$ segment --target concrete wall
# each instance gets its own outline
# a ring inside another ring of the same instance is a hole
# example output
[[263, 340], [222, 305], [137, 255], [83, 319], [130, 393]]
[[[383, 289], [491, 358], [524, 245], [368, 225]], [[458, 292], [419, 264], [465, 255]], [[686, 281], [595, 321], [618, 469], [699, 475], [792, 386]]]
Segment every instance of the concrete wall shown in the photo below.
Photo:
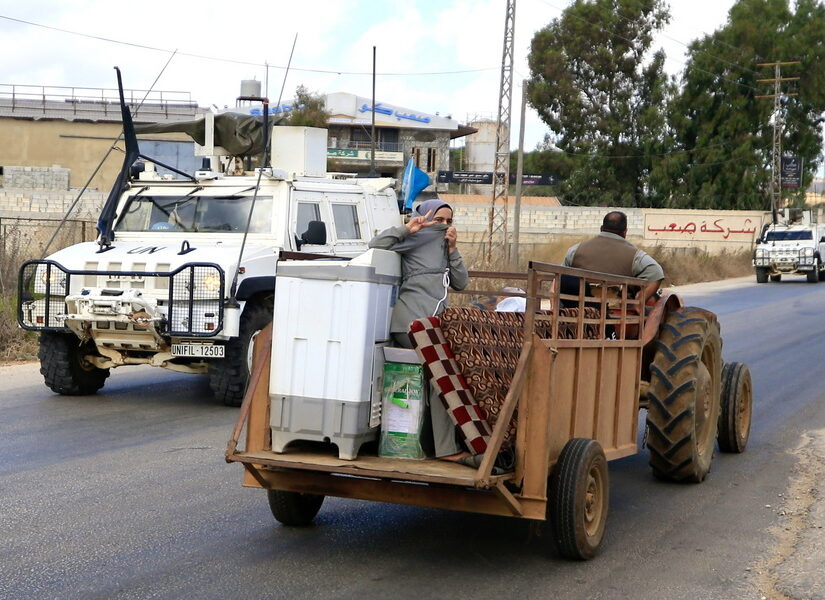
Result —
[[50, 167], [30, 167], [10, 166], [4, 167], [3, 178], [3, 186], [10, 188], [53, 190], [65, 191], [69, 189], [69, 180], [70, 170], [56, 165]]
[[[628, 216], [628, 239], [647, 245], [660, 245], [676, 248], [700, 248], [712, 253], [752, 248], [761, 231], [762, 223], [769, 221], [769, 215], [760, 211], [727, 211], [658, 209], [552, 206], [528, 206], [521, 207], [520, 232], [520, 241], [527, 243], [540, 243], [548, 240], [548, 235], [592, 235], [598, 233], [604, 215], [611, 210], [622, 210]], [[456, 225], [460, 233], [469, 238], [480, 240], [487, 230], [489, 206], [477, 204], [464, 204], [453, 201]], [[513, 212], [511, 206], [508, 213], [508, 232], [513, 230]]]
[[[21, 165], [32, 167], [51, 167], [56, 164], [70, 171], [68, 188], [81, 188], [96, 169], [116, 138], [122, 133], [121, 123], [68, 121], [62, 120], [35, 120], [8, 118], [0, 118], [0, 166], [5, 168]], [[117, 176], [123, 161], [123, 152], [113, 151], [90, 183], [91, 189], [108, 190]], [[151, 139], [186, 141], [191, 144], [191, 139], [183, 134], [152, 134]], [[118, 147], [124, 148], [122, 141]], [[141, 151], [147, 155], [142, 145]]]
[[[0, 189], [0, 215], [13, 215], [20, 218], [56, 218], [60, 220], [79, 195], [79, 190], [17, 189], [5, 187]], [[86, 190], [69, 217], [96, 222], [99, 213], [107, 194], [99, 191]]]

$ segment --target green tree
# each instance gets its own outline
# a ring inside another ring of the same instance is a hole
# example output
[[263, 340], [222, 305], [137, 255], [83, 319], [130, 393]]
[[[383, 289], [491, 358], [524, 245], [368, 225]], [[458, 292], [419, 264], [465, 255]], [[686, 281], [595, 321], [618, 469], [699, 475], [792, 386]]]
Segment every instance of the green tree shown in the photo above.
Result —
[[528, 60], [531, 73], [527, 89], [529, 102], [552, 131], [555, 148], [568, 155], [571, 165], [569, 177], [559, 186], [562, 200], [568, 203], [631, 206], [651, 206], [662, 202], [650, 180], [656, 158], [666, 151], [664, 104], [672, 90], [663, 69], [664, 53], [660, 51], [649, 56], [653, 36], [670, 18], [663, 0], [576, 0], [556, 19], [534, 35]]
[[652, 179], [665, 196], [667, 206], [683, 208], [766, 209], [770, 207], [769, 187], [771, 174], [773, 127], [772, 123], [773, 99], [756, 97], [773, 93], [773, 83], [756, 81], [775, 77], [773, 67], [757, 67], [758, 63], [799, 60], [802, 64], [782, 67], [782, 77], [799, 76], [800, 82], [781, 82], [784, 93], [799, 93], [784, 100], [782, 110], [784, 123], [782, 151], [803, 157], [805, 169], [803, 187], [796, 192], [786, 191], [785, 196], [794, 203], [799, 204], [814, 172], [822, 144], [819, 120], [825, 107], [825, 7], [819, 0], [797, 0], [792, 10], [787, 0], [738, 0], [731, 9], [725, 26], [691, 44], [680, 93], [669, 106], [669, 117], [676, 149], [658, 164]]
[[[524, 153], [523, 162], [523, 172], [527, 174], [547, 174], [554, 175], [561, 181], [567, 180], [570, 176], [574, 163], [572, 157], [558, 150], [553, 148], [549, 140], [549, 136], [545, 136], [545, 140], [533, 151]], [[560, 186], [531, 186], [523, 188], [523, 195], [534, 196], [558, 196], [560, 192]], [[517, 152], [513, 151], [510, 157], [510, 173], [514, 175], [517, 171]], [[511, 186], [511, 195], [515, 193], [515, 186]]]
[[327, 128], [330, 114], [326, 109], [324, 96], [320, 94], [312, 93], [303, 85], [299, 85], [296, 89], [295, 98], [290, 112], [284, 124], [292, 126], [301, 126]]

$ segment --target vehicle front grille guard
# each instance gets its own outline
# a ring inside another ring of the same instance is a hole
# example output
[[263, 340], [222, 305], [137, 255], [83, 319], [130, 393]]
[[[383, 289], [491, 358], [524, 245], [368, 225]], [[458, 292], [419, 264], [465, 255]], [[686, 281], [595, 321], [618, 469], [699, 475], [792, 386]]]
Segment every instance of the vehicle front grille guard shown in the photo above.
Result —
[[[80, 286], [72, 293], [72, 277], [93, 276], [97, 278], [142, 278], [146, 282], [152, 278], [168, 278], [167, 312], [166, 317], [157, 327], [160, 332], [169, 336], [212, 337], [222, 331], [225, 276], [222, 267], [211, 263], [190, 263], [170, 272], [130, 271], [69, 270], [52, 260], [31, 260], [22, 264], [19, 275], [17, 320], [22, 329], [40, 331], [68, 331], [65, 320], [68, 309], [66, 302], [66, 295], [80, 293]], [[112, 298], [116, 299], [122, 288], [112, 288]], [[214, 324], [214, 329], [205, 332], [206, 320]], [[83, 287], [106, 287], [99, 285], [91, 285]], [[218, 284], [216, 289], [215, 276]]]

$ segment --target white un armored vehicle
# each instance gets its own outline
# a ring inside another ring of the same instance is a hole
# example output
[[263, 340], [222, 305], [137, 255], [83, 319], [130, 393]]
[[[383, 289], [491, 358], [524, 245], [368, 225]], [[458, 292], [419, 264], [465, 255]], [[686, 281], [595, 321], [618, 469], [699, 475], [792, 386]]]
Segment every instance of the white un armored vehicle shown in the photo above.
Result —
[[[71, 395], [91, 394], [102, 388], [111, 368], [127, 365], [146, 364], [186, 373], [208, 374], [213, 392], [228, 405], [240, 405], [249, 375], [252, 337], [272, 320], [276, 262], [280, 260], [336, 255], [349, 258], [363, 252], [376, 232], [402, 223], [391, 178], [357, 179], [351, 176], [333, 176], [326, 173], [326, 129], [275, 126], [272, 137], [272, 167], [243, 172], [241, 159], [229, 156], [213, 137], [213, 114], [205, 119], [206, 150], [226, 155], [210, 163], [224, 165], [220, 170], [203, 170], [185, 180], [170, 180], [156, 173], [151, 163], [141, 173], [132, 167], [141, 156], [121, 85], [121, 98], [127, 154], [122, 170], [100, 215], [98, 241], [72, 245], [41, 260], [30, 261], [21, 266], [18, 315], [20, 327], [41, 332], [39, 358], [46, 385], [57, 393]], [[263, 149], [267, 149], [267, 122], [264, 116]]]
[[755, 249], [753, 261], [757, 282], [780, 281], [783, 275], [796, 274], [805, 275], [808, 282], [815, 283], [825, 278], [825, 264], [823, 260], [825, 256], [825, 227], [815, 224], [804, 223], [800, 224], [774, 224], [766, 228]]

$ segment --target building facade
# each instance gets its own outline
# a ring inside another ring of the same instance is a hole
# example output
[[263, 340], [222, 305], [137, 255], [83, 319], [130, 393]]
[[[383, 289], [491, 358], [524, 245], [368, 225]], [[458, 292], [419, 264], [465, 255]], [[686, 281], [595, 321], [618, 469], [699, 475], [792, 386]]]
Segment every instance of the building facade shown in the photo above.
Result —
[[430, 176], [432, 183], [424, 192], [446, 191], [446, 184], [437, 184], [437, 171], [449, 169], [450, 140], [474, 133], [475, 129], [462, 125], [450, 116], [434, 115], [383, 102], [377, 102], [373, 108], [371, 100], [361, 96], [340, 92], [326, 95], [326, 108], [329, 113], [328, 156], [328, 170], [366, 175], [370, 173], [372, 117], [374, 112], [376, 132], [376, 145], [374, 167], [378, 175], [401, 179], [407, 160], [412, 157], [416, 165]]

